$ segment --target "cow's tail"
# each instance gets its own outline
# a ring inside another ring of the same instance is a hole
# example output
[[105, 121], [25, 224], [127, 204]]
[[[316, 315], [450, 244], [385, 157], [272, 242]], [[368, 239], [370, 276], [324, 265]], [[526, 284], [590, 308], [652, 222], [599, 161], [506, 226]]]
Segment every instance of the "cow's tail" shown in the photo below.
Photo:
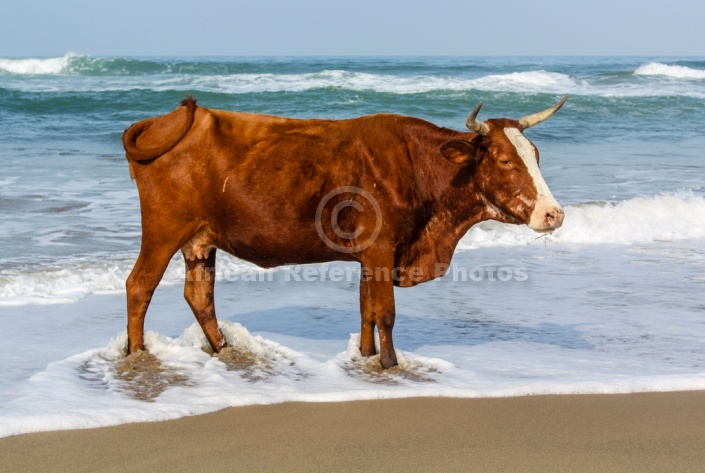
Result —
[[[132, 162], [147, 162], [155, 159], [171, 150], [183, 139], [190, 129], [193, 123], [197, 106], [196, 101], [192, 96], [188, 95], [173, 112], [165, 115], [148, 119], [135, 123], [124, 132], [122, 139], [127, 158], [130, 163], [130, 170], [132, 175]], [[139, 137], [140, 145], [136, 143]]]

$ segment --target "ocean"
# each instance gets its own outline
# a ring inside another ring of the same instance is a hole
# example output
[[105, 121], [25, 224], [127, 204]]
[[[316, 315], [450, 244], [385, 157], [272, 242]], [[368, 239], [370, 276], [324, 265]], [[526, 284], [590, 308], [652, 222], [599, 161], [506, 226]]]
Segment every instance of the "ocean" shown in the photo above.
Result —
[[[430, 57], [104, 58], [70, 54], [54, 58], [0, 58], [0, 437], [30, 432], [171, 419], [235, 406], [293, 401], [336, 401], [421, 396], [479, 397], [577, 393], [614, 393], [705, 389], [705, 58], [653, 57]], [[358, 269], [342, 262], [265, 270], [219, 252], [215, 308], [233, 351], [216, 358], [204, 350], [205, 339], [183, 297], [183, 261], [176, 255], [155, 295], [146, 318], [148, 355], [132, 364], [125, 361], [125, 281], [139, 252], [141, 228], [137, 189], [130, 179], [120, 136], [132, 122], [171, 111], [188, 92], [206, 107], [305, 118], [345, 118], [381, 112], [411, 115], [462, 131], [468, 113], [482, 100], [480, 119], [523, 116], [548, 108], [569, 92], [569, 101], [555, 116], [525, 133], [540, 149], [542, 174], [566, 213], [564, 226], [550, 235], [537, 235], [526, 227], [484, 221], [462, 238], [447, 277], [407, 289], [395, 289], [397, 316], [394, 334], [401, 366], [385, 372], [359, 355]]]

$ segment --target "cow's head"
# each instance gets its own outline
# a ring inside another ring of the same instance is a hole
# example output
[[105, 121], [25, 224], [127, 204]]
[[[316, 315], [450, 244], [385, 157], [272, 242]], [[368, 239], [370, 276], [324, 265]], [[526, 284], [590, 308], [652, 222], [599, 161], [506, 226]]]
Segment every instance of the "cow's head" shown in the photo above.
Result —
[[467, 119], [466, 126], [476, 134], [471, 135], [468, 140], [457, 140], [446, 143], [441, 147], [441, 152], [447, 159], [456, 164], [471, 167], [475, 191], [480, 193], [486, 202], [488, 217], [503, 222], [528, 225], [531, 229], [541, 232], [551, 231], [561, 226], [564, 218], [564, 212], [551, 193], [539, 170], [539, 154], [537, 149], [523, 134], [523, 130], [544, 121], [555, 113], [567, 101], [567, 94], [558, 104], [544, 111], [515, 120], [505, 119], [491, 119], [484, 122], [476, 119], [482, 103], [477, 106]]

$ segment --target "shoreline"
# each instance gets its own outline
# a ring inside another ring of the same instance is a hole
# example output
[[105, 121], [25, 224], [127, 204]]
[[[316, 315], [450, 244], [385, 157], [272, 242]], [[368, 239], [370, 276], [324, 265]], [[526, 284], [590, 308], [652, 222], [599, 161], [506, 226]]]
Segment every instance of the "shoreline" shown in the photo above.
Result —
[[538, 472], [579, 471], [701, 471], [705, 460], [705, 390], [660, 393], [555, 395], [502, 398], [419, 398], [323, 403], [294, 402], [259, 406], [233, 407], [214, 413], [161, 422], [137, 423], [104, 428], [33, 433], [0, 439], [0, 471], [104, 472], [165, 470], [176, 471], [234, 471], [339, 472], [378, 469], [403, 472], [426, 471], [534, 471]]

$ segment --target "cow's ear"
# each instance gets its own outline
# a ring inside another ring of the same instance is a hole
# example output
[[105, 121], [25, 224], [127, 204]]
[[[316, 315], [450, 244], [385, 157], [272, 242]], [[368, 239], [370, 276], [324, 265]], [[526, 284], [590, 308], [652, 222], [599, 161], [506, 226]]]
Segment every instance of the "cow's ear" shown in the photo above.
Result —
[[477, 149], [471, 142], [460, 140], [455, 140], [444, 143], [440, 148], [440, 151], [446, 159], [455, 164], [461, 165], [471, 161], [475, 161], [477, 156]]

